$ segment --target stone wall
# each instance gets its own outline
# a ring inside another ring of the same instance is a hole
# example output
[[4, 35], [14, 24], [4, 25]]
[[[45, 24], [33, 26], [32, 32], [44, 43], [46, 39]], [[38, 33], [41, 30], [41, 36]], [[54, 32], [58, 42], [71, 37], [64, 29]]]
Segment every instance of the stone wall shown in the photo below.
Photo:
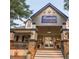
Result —
[[66, 57], [69, 52], [69, 42], [67, 41], [68, 42], [64, 42], [64, 53], [65, 59]]
[[26, 56], [10, 56], [10, 59], [26, 59]]

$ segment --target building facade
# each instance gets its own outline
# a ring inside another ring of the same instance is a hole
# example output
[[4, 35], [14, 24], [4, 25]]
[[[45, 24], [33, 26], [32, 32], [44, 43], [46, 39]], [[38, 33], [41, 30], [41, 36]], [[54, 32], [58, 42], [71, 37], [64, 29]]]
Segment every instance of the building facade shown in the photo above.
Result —
[[[69, 21], [68, 16], [67, 16], [64, 14], [54, 6], [50, 3], [49, 3], [33, 15], [30, 17], [31, 18], [27, 20], [25, 26], [20, 27], [16, 28], [11, 28], [10, 31], [11, 29], [10, 34], [10, 47], [11, 45], [10, 50], [10, 58], [13, 59], [41, 59], [39, 58], [35, 58], [35, 56], [38, 50], [47, 50], [45, 51], [49, 50], [48, 51], [52, 50], [50, 51], [55, 50], [60, 50], [62, 54], [64, 59], [67, 59], [67, 57], [69, 54]], [[62, 59], [61, 57], [60, 59]]]

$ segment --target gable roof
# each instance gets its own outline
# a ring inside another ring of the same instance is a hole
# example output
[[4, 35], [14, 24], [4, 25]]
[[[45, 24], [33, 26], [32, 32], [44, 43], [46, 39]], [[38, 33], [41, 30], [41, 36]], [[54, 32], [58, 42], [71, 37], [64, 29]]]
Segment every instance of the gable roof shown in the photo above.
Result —
[[30, 19], [28, 19], [24, 22], [27, 23], [29, 21], [33, 21]]
[[30, 17], [33, 18], [31, 17], [35, 16], [39, 14], [44, 10], [49, 7], [50, 7], [60, 14], [61, 15], [66, 19], [69, 17], [67, 16], [54, 6], [50, 3], [49, 3], [46, 5], [34, 14]]

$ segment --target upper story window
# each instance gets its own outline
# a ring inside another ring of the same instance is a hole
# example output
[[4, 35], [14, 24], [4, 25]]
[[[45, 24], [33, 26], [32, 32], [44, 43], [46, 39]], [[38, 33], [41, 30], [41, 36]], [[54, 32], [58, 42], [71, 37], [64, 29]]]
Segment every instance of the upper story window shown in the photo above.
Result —
[[57, 16], [42, 16], [42, 18], [41, 22], [44, 23], [57, 23]]
[[16, 42], [18, 42], [19, 38], [19, 36], [15, 36], [16, 38]]

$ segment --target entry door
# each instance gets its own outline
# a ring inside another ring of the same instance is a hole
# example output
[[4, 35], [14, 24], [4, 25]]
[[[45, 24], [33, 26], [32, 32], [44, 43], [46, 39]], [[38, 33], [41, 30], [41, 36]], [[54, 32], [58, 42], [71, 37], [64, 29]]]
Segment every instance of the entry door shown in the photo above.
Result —
[[54, 43], [52, 37], [45, 37], [44, 42], [44, 48], [54, 48]]

